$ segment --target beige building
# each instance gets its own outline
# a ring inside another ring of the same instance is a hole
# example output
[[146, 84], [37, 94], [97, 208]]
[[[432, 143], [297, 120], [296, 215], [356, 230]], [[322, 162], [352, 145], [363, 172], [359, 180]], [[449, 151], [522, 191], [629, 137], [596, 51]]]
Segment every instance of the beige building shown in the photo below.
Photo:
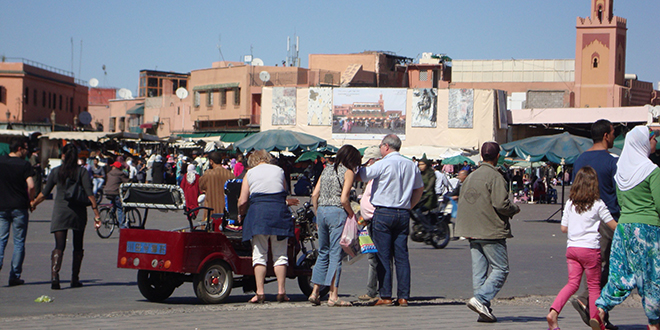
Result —
[[187, 100], [191, 106], [190, 118], [196, 131], [207, 131], [233, 129], [245, 129], [257, 127], [261, 124], [262, 87], [277, 86], [302, 87], [307, 86], [333, 85], [339, 78], [339, 73], [320, 69], [314, 70], [295, 67], [261, 66], [248, 65], [238, 62], [214, 62], [212, 68], [191, 71], [190, 85], [191, 97]]
[[390, 52], [374, 51], [366, 51], [361, 53], [347, 54], [309, 54], [309, 68], [312, 70], [324, 70], [341, 73], [340, 82], [334, 81], [334, 86], [340, 85], [346, 87], [407, 87], [406, 64], [412, 63], [412, 58], [400, 56]]

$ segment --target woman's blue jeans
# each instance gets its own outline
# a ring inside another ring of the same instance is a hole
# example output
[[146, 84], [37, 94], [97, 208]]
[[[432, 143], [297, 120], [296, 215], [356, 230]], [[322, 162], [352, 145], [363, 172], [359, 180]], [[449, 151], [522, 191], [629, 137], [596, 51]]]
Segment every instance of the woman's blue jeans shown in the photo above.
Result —
[[319, 206], [317, 212], [317, 219], [319, 243], [319, 254], [316, 262], [314, 266], [311, 282], [318, 285], [325, 286], [330, 286], [332, 283], [332, 278], [335, 277], [334, 285], [338, 288], [341, 271], [341, 263], [343, 251], [339, 243], [347, 216], [347, 214], [343, 207], [333, 206]]

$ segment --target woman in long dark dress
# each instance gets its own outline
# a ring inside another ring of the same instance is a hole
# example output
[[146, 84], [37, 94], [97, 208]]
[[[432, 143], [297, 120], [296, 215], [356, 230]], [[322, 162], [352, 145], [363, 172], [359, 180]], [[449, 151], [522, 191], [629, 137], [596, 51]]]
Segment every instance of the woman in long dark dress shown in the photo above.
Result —
[[79, 279], [79, 274], [83, 256], [83, 237], [87, 219], [86, 206], [72, 203], [64, 199], [67, 179], [69, 180], [81, 182], [85, 192], [89, 199], [95, 215], [95, 225], [100, 223], [100, 216], [93, 193], [91, 180], [87, 170], [77, 164], [77, 148], [71, 144], [67, 144], [62, 151], [62, 165], [53, 169], [48, 177], [47, 182], [42, 192], [32, 203], [31, 208], [32, 210], [49, 195], [54, 187], [57, 187], [54, 202], [50, 231], [55, 235], [55, 247], [51, 255], [51, 289], [56, 290], [60, 289], [59, 273], [66, 244], [68, 228], [73, 231], [73, 251], [72, 274], [70, 286], [74, 288], [83, 286]]

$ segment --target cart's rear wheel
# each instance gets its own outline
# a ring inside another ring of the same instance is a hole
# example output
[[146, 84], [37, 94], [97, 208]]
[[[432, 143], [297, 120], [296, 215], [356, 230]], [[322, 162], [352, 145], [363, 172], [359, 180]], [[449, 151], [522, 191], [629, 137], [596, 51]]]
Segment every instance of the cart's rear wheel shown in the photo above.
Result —
[[[300, 290], [305, 296], [309, 297], [313, 290], [313, 284], [311, 281], [311, 275], [298, 275], [297, 278]], [[308, 268], [313, 269], [314, 262], [308, 259], [308, 260], [303, 261], [302, 268]], [[328, 294], [330, 287], [323, 287], [318, 294], [320, 294], [319, 298], [323, 298], [324, 296]]]
[[173, 278], [174, 274], [165, 272], [141, 270], [138, 270], [137, 283], [141, 294], [148, 300], [154, 302], [161, 302], [170, 297], [177, 286], [175, 283]]
[[193, 280], [196, 297], [205, 303], [220, 303], [228, 297], [233, 287], [233, 274], [229, 265], [223, 261], [214, 261], [205, 266], [201, 273], [195, 275]]
[[115, 228], [115, 220], [113, 216], [110, 211], [111, 209], [107, 207], [102, 207], [99, 212], [100, 213], [101, 225], [96, 231], [99, 237], [103, 238], [107, 238], [111, 236]]

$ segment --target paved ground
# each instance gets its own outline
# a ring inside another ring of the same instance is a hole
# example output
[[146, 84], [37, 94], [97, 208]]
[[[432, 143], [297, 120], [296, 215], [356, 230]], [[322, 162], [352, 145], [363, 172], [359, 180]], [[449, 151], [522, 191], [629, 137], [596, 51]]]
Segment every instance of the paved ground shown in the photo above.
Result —
[[[100, 239], [90, 225], [85, 236], [85, 258], [81, 275], [85, 288], [68, 289], [71, 260], [71, 245], [67, 248], [61, 273], [64, 291], [52, 291], [49, 287], [49, 258], [54, 242], [49, 230], [52, 201], [46, 201], [31, 215], [26, 258], [23, 276], [27, 285], [16, 287], [0, 287], [0, 328], [88, 329], [173, 328], [195, 329], [224, 328], [227, 323], [233, 327], [252, 328], [262, 327], [351, 328], [395, 327], [404, 328], [478, 329], [542, 329], [546, 327], [545, 316], [554, 296], [566, 282], [565, 237], [559, 230], [558, 224], [543, 221], [557, 209], [559, 205], [522, 205], [522, 212], [511, 222], [515, 238], [508, 241], [511, 264], [511, 273], [493, 308], [500, 321], [495, 324], [476, 323], [477, 316], [464, 305], [471, 296], [471, 275], [469, 251], [466, 241], [452, 241], [446, 249], [436, 250], [426, 245], [411, 242], [412, 290], [411, 306], [407, 308], [358, 306], [350, 308], [311, 307], [300, 292], [294, 279], [287, 281], [287, 289], [294, 303], [270, 303], [260, 306], [249, 306], [245, 303], [251, 296], [236, 288], [222, 305], [203, 305], [196, 300], [191, 283], [185, 283], [164, 303], [152, 303], [145, 300], [136, 287], [136, 271], [116, 268], [118, 233], [108, 239]], [[340, 290], [343, 299], [353, 301], [364, 292], [366, 277], [366, 259], [351, 265], [344, 265]], [[645, 329], [645, 318], [638, 299], [628, 299], [625, 306], [617, 307], [611, 319], [623, 329]], [[147, 227], [166, 229], [179, 227], [185, 224], [181, 214], [150, 211]], [[563, 329], [585, 328], [570, 304], [559, 317]], [[0, 272], [0, 281], [6, 282], [12, 247], [10, 243], [5, 254], [5, 266]], [[42, 295], [49, 295], [55, 299], [50, 303], [37, 303], [33, 300]], [[274, 301], [275, 285], [266, 285], [267, 299]]]

